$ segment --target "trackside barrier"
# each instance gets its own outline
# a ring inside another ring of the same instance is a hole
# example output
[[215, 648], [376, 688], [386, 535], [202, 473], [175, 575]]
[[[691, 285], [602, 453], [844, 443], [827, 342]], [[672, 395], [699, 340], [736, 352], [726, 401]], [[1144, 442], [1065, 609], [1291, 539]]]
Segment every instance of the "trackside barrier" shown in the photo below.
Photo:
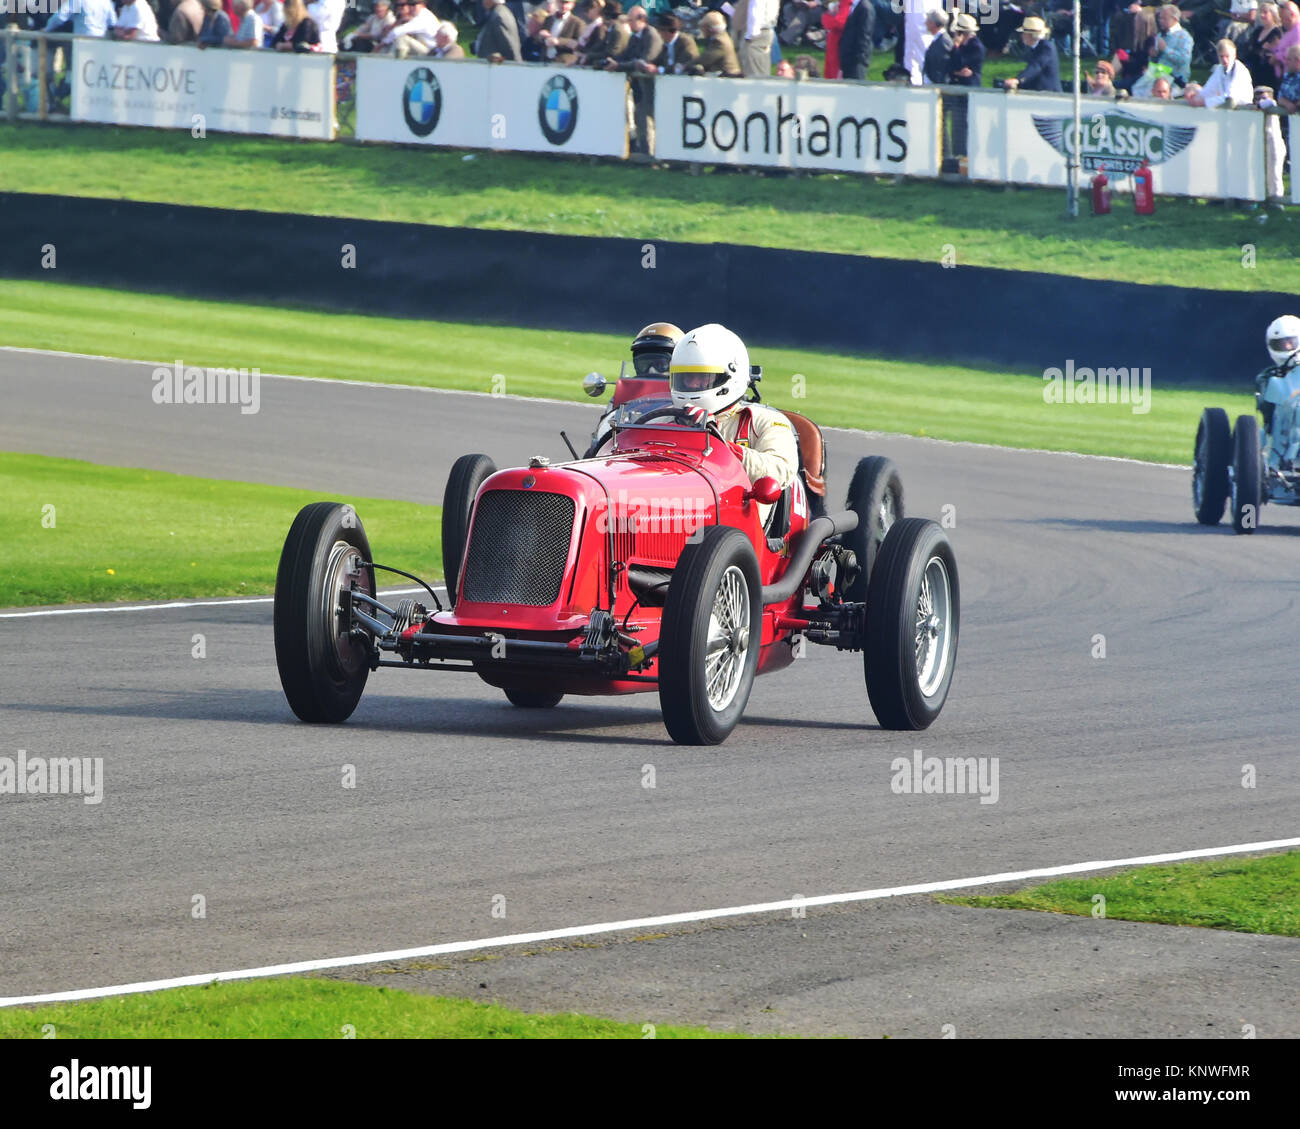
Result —
[[[890, 173], [925, 178], [954, 173], [993, 183], [1064, 186], [1072, 128], [1072, 96], [973, 88], [909, 87], [880, 83], [663, 76], [653, 80], [653, 156], [670, 161], [869, 174]], [[58, 117], [54, 59], [70, 56], [71, 118], [76, 121], [263, 134], [329, 140], [336, 138], [335, 56], [223, 51], [26, 32], [5, 28], [5, 111], [10, 120]], [[627, 158], [633, 108], [625, 75], [582, 69], [340, 55], [339, 74], [355, 67], [356, 140]], [[1266, 192], [1264, 116], [1252, 108], [1207, 110], [1152, 100], [1086, 100], [1081, 161], [1085, 179], [1103, 164], [1120, 191], [1143, 157], [1153, 166], [1157, 194], [1263, 201]], [[1300, 178], [1292, 177], [1292, 199], [1300, 204]], [[1293, 119], [1287, 123], [1293, 143], [1300, 130]]]
[[54, 59], [71, 50], [73, 38], [70, 34], [49, 34], [23, 31], [13, 24], [4, 27], [1, 41], [5, 60], [3, 90], [4, 114], [8, 121], [66, 119], [68, 114], [53, 111], [49, 99], [50, 72]]
[[[1089, 98], [1084, 102], [1081, 165], [1086, 180], [1103, 165], [1116, 188], [1127, 189], [1127, 177], [1145, 158], [1153, 169], [1158, 194], [1263, 200], [1265, 195], [1263, 115], [1255, 109], [1211, 110], [1146, 99], [1118, 103]], [[970, 89], [968, 93], [969, 178], [1000, 183], [1065, 186], [1066, 161], [1073, 138], [1071, 95]]]
[[488, 65], [476, 60], [452, 61], [407, 60], [363, 55], [357, 58], [356, 140], [534, 152], [560, 152], [621, 158], [627, 156], [626, 77], [619, 73], [508, 63]]
[[297, 55], [268, 51], [201, 51], [188, 47], [79, 37], [73, 43], [71, 76], [71, 118], [77, 121], [270, 135], [327, 140], [334, 138], [333, 56], [326, 55]]
[[937, 177], [940, 164], [940, 93], [937, 87], [917, 88], [885, 84], [796, 81], [781, 79], [738, 80], [714, 77], [666, 76], [655, 80], [655, 156], [667, 160], [808, 170], [903, 174], [920, 177]]

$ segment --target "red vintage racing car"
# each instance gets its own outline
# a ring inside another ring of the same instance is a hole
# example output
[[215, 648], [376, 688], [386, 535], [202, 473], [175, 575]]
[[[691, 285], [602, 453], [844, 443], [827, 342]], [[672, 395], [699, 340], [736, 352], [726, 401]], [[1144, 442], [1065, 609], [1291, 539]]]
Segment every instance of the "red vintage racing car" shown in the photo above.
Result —
[[[770, 477], [751, 483], [738, 459], [714, 428], [636, 388], [640, 396], [617, 395], [608, 440], [594, 456], [555, 465], [540, 455], [521, 468], [498, 470], [486, 455], [463, 455], [452, 467], [444, 498], [442, 541], [449, 607], [419, 578], [374, 562], [361, 521], [349, 506], [321, 501], [303, 508], [289, 531], [279, 564], [273, 612], [277, 666], [289, 705], [304, 722], [341, 722], [353, 713], [371, 671], [383, 666], [472, 671], [521, 708], [553, 708], [564, 696], [658, 691], [665, 727], [678, 744], [717, 744], [726, 738], [743, 715], [755, 675], [788, 667], [809, 642], [863, 653], [866, 688], [873, 711], [885, 729], [924, 729], [940, 714], [953, 676], [958, 640], [960, 586], [952, 545], [936, 522], [904, 517], [902, 483], [894, 463], [882, 457], [863, 458], [854, 470], [843, 512], [825, 512], [825, 448], [819, 427], [803, 416], [786, 412], [799, 439], [801, 473], [785, 491]], [[408, 598], [391, 607], [376, 598], [375, 569], [409, 575], [428, 590], [433, 608]]]

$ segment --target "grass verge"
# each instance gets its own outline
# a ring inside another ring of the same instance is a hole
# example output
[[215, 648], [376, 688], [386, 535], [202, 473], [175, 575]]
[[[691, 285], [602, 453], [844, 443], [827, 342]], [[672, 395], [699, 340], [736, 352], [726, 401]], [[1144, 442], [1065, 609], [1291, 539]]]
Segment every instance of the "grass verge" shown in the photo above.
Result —
[[[0, 607], [263, 594], [273, 592], [280, 550], [296, 511], [321, 496], [305, 490], [223, 481], [23, 454], [0, 453], [0, 542], [7, 548], [0, 566]], [[354, 505], [373, 543], [384, 545], [383, 561], [430, 578], [440, 575], [440, 508], [386, 500], [341, 498]]]
[[1066, 879], [1036, 886], [1012, 894], [989, 896], [939, 896], [941, 903], [1003, 909], [1021, 909], [1089, 916], [1101, 905], [1092, 899], [1103, 896], [1105, 918], [1201, 927], [1253, 933], [1300, 937], [1300, 851], [1265, 856], [1191, 862], [1138, 868], [1111, 876]]
[[[43, 1038], [43, 1025], [53, 1025], [58, 1039], [130, 1038], [157, 1039], [225, 1038], [230, 1039], [443, 1038], [470, 1039], [514, 1038], [641, 1039], [652, 1034], [640, 1024], [626, 1023], [574, 1013], [530, 1014], [492, 1004], [415, 994], [334, 980], [286, 978], [224, 983], [35, 1008], [0, 1009], [0, 1038]], [[697, 1027], [655, 1026], [653, 1038], [740, 1038], [744, 1036]]]
[[[572, 434], [596, 422], [592, 404], [580, 391], [581, 374], [593, 369], [614, 375], [629, 346], [627, 336], [407, 320], [184, 299], [41, 282], [0, 282], [0, 341], [28, 347], [162, 361], [183, 358], [187, 365], [258, 368], [263, 372], [375, 381], [481, 392], [498, 391], [494, 377], [503, 376], [505, 393], [580, 401], [589, 407], [575, 410]], [[776, 406], [800, 410], [822, 424], [1002, 445], [1128, 457], [1189, 464], [1198, 416], [1206, 404], [1220, 404], [1233, 416], [1254, 409], [1245, 379], [1240, 395], [1155, 386], [1149, 414], [1135, 414], [1129, 405], [1044, 404], [1042, 378], [1011, 373], [782, 349], [754, 349], [753, 359], [764, 366], [763, 396]]]
[[[183, 184], [185, 204], [487, 228], [692, 242], [721, 242], [936, 262], [950, 245], [959, 264], [1224, 290], [1300, 292], [1300, 220], [1293, 214], [1253, 212], [1186, 199], [1161, 198], [1155, 217], [1137, 217], [1122, 199], [1111, 216], [1065, 219], [1065, 192], [835, 174], [791, 175], [647, 167], [582, 158], [307, 142], [213, 134], [199, 141], [182, 131], [22, 124], [0, 125], [0, 190], [176, 203], [178, 184]], [[1243, 268], [1244, 244], [1255, 248], [1254, 269]]]

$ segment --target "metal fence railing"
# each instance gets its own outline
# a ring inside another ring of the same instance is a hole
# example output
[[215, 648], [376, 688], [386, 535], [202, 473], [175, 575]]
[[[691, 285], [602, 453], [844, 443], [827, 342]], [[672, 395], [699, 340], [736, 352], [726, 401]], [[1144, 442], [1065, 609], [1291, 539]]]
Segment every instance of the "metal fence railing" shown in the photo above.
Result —
[[0, 72], [4, 114], [8, 121], [66, 119], [69, 115], [70, 86], [67, 72], [71, 62], [72, 35], [29, 31], [8, 25], [0, 38]]

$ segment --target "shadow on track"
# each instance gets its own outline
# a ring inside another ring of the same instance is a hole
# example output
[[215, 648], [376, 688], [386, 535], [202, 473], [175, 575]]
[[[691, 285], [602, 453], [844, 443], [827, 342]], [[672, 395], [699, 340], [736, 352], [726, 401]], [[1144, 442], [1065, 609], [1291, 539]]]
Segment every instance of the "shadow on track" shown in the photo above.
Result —
[[[339, 726], [320, 726], [354, 732], [495, 737], [576, 743], [611, 743], [657, 746], [672, 745], [667, 736], [611, 735], [608, 730], [650, 726], [663, 733], [658, 701], [652, 706], [605, 705], [599, 696], [572, 696], [552, 710], [526, 710], [493, 700], [432, 697], [426, 700], [384, 694], [365, 694], [353, 718]], [[54, 702], [7, 702], [4, 708], [31, 713], [95, 717], [118, 717], [304, 727], [292, 714], [279, 690], [224, 690], [207, 692], [146, 690], [125, 693], [114, 687], [81, 687], [83, 693], [113, 695], [116, 701], [99, 704], [77, 704]], [[778, 717], [745, 716], [740, 727], [869, 731], [880, 730], [875, 724]]]

